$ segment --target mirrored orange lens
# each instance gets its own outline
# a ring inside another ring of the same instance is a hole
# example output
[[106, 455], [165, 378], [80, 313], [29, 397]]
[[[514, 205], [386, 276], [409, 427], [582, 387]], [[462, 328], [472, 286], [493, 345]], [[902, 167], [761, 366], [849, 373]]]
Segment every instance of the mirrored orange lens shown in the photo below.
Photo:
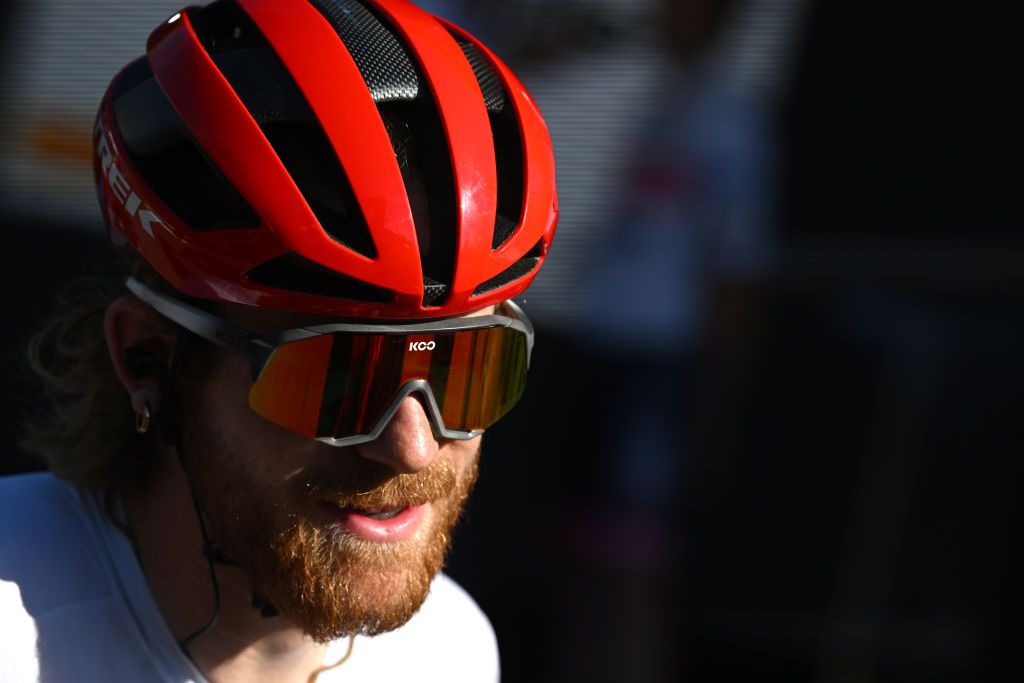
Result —
[[369, 434], [384, 414], [398, 390], [411, 380], [427, 380], [432, 390], [446, 429], [463, 431], [482, 430], [497, 422], [519, 400], [525, 388], [527, 357], [527, 336], [505, 326], [445, 333], [414, 335], [327, 334], [278, 346], [248, 394], [251, 408], [269, 421], [310, 438], [338, 438]]

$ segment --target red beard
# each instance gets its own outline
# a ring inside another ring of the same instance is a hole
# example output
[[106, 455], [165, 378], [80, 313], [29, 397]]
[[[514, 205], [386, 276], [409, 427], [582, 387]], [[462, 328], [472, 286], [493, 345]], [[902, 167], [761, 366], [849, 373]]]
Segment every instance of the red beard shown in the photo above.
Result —
[[[247, 468], [225, 448], [208, 448], [212, 441], [184, 434], [196, 490], [216, 548], [239, 565], [258, 592], [299, 629], [320, 643], [355, 634], [374, 635], [398, 628], [411, 618], [424, 602], [434, 576], [441, 570], [454, 528], [477, 476], [477, 457], [473, 458], [460, 479], [450, 458], [441, 457], [428, 468], [415, 474], [397, 475], [380, 464], [349, 454], [338, 469], [311, 475], [295, 483], [283, 505], [268, 503]], [[374, 542], [355, 537], [332, 522], [325, 505], [376, 509], [430, 503], [431, 513], [421, 533], [402, 542]]]

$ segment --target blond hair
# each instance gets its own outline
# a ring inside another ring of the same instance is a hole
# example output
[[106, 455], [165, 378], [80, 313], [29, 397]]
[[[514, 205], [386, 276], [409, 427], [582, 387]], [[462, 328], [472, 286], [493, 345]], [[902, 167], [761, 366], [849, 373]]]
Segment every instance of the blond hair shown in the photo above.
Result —
[[40, 456], [54, 475], [80, 486], [93, 489], [119, 487], [147, 476], [152, 459], [144, 456], [151, 447], [148, 435], [138, 435], [133, 426], [135, 417], [128, 394], [116, 376], [104, 334], [104, 319], [107, 306], [128, 292], [124, 283], [129, 274], [162, 289], [166, 287], [152, 269], [133, 251], [112, 249], [102, 255], [91, 271], [69, 282], [57, 295], [51, 312], [27, 344], [27, 360], [41, 394], [42, 407], [23, 422], [22, 448]]

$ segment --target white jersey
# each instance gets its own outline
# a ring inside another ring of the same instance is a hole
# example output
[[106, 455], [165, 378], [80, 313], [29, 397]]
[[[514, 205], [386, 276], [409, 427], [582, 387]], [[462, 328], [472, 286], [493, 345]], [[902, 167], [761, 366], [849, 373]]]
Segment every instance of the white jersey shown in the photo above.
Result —
[[[129, 541], [105, 513], [102, 495], [80, 490], [46, 473], [0, 478], [0, 683], [131, 682], [204, 683], [206, 679], [180, 650], [155, 601]], [[320, 674], [319, 683], [442, 681], [446, 683], [490, 683], [499, 679], [497, 644], [490, 622], [464, 590], [442, 573], [433, 582], [429, 596], [419, 612], [403, 628], [375, 637], [356, 637], [351, 658], [340, 667]], [[348, 638], [330, 644], [324, 663], [334, 663], [346, 653]]]

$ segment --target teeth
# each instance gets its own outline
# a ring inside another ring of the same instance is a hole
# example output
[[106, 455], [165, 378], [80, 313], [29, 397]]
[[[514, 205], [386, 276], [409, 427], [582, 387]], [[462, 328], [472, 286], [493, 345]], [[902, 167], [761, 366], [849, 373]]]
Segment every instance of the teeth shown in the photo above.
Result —
[[377, 512], [365, 511], [363, 514], [372, 519], [377, 520], [386, 520], [391, 519], [398, 515], [404, 508], [399, 507], [394, 509]]
[[408, 505], [402, 505], [392, 508], [371, 508], [337, 505], [338, 508], [344, 511], [354, 513], [376, 520], [388, 520], [393, 518], [402, 512], [407, 509]]

